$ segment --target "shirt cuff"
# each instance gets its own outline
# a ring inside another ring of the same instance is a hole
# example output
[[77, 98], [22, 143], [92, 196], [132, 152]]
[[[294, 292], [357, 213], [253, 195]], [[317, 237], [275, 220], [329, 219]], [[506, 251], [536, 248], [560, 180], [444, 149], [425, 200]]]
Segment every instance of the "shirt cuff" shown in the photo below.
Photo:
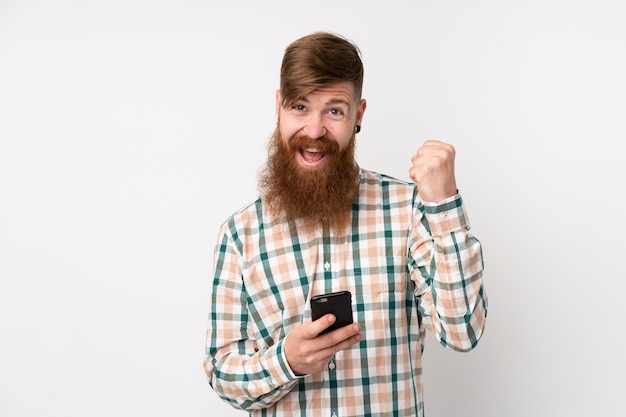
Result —
[[470, 226], [468, 217], [461, 197], [459, 193], [438, 203], [433, 203], [423, 202], [425, 215], [428, 221], [431, 231], [431, 236], [437, 236], [462, 230], [469, 230]]
[[276, 361], [275, 367], [281, 376], [283, 385], [291, 381], [302, 378], [303, 376], [296, 375], [289, 365], [284, 348], [284, 337], [276, 346], [276, 353], [275, 357]]

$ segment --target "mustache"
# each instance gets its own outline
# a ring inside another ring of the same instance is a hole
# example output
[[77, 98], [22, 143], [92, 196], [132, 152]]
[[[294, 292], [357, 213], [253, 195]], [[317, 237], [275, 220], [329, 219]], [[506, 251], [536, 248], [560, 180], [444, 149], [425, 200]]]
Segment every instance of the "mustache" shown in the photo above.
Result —
[[334, 140], [325, 136], [318, 138], [314, 139], [309, 137], [305, 135], [298, 135], [289, 140], [288, 145], [289, 149], [293, 151], [298, 151], [301, 149], [313, 148], [317, 149], [321, 152], [327, 154], [335, 154], [339, 153], [339, 144]]

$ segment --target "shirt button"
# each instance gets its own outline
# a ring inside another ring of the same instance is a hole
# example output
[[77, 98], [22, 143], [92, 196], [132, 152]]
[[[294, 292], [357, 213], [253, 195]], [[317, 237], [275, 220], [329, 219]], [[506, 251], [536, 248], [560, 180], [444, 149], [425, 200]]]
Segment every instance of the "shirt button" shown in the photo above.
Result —
[[328, 367], [330, 370], [334, 370], [336, 367], [335, 363], [334, 362], [330, 362], [328, 365]]
[[325, 262], [324, 266], [325, 270], [329, 270], [330, 268], [330, 264], [327, 260], [327, 262]]

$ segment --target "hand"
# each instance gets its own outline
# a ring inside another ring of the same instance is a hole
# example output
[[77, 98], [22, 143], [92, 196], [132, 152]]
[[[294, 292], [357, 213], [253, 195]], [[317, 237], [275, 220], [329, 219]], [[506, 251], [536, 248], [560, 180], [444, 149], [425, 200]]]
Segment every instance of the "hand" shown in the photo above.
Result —
[[360, 327], [356, 322], [320, 336], [319, 333], [326, 329], [336, 320], [334, 315], [328, 314], [313, 322], [304, 323], [293, 330], [285, 339], [284, 347], [287, 360], [292, 370], [298, 375], [310, 374], [321, 371], [327, 367], [330, 360], [336, 353], [349, 347], [361, 340]]
[[417, 151], [415, 155], [411, 158], [413, 164], [409, 171], [409, 175], [417, 185], [419, 194], [424, 202], [437, 203], [456, 194], [457, 188], [455, 179], [454, 166], [455, 150], [453, 146], [439, 141], [431, 140], [427, 140]]

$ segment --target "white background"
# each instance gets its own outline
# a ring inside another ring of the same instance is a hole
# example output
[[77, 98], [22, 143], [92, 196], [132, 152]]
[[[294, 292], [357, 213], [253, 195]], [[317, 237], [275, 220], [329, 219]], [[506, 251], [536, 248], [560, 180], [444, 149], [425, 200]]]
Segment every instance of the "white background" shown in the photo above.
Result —
[[490, 300], [486, 333], [476, 350], [466, 355], [445, 350], [430, 339], [425, 354], [426, 411], [428, 416], [624, 416], [626, 383], [624, 303], [626, 221], [624, 217], [626, 114], [626, 6], [621, 1], [272, 1], [66, 1], [0, 0], [0, 416], [245, 416], [221, 402], [207, 384], [202, 367], [213, 245], [220, 222], [256, 195], [256, 172], [265, 159], [265, 144], [274, 127], [274, 97], [282, 52], [290, 41], [319, 29], [341, 33], [360, 45], [366, 69], [364, 95], [369, 101], [357, 147], [358, 162], [364, 167], [406, 179], [411, 155], [423, 139], [436, 138], [456, 145], [458, 184], [472, 219], [472, 231], [484, 244], [486, 284]]

